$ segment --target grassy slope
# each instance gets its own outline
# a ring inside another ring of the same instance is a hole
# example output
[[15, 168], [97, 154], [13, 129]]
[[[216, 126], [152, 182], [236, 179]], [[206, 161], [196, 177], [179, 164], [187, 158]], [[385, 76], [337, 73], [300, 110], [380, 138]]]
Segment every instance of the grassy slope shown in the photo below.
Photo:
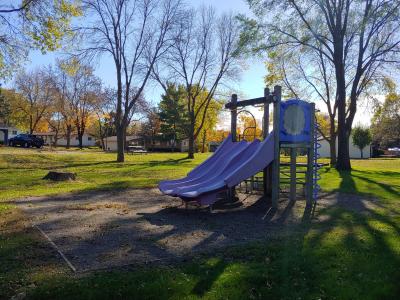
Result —
[[[207, 154], [197, 155], [195, 160], [187, 160], [185, 153], [160, 153], [148, 155], [126, 155], [126, 161], [123, 165], [115, 162], [116, 154], [90, 151], [86, 150], [81, 152], [64, 151], [60, 153], [42, 152], [35, 150], [0, 148], [0, 202], [26, 196], [47, 195], [68, 192], [72, 192], [107, 189], [130, 188], [138, 188], [154, 186], [162, 179], [179, 177], [184, 175], [205, 158]], [[41, 179], [51, 169], [74, 172], [78, 173], [78, 181], [71, 183], [58, 183], [46, 182]]]
[[[110, 298], [183, 299], [228, 299], [302, 298], [311, 299], [394, 299], [399, 295], [400, 265], [400, 160], [381, 160], [353, 161], [353, 171], [339, 174], [334, 169], [323, 168], [321, 184], [324, 190], [342, 191], [352, 193], [361, 193], [378, 197], [382, 200], [380, 208], [365, 215], [361, 215], [337, 208], [331, 208], [328, 212], [331, 218], [314, 226], [305, 222], [300, 233], [289, 233], [286, 238], [229, 249], [221, 255], [199, 257], [193, 261], [173, 267], [162, 267], [129, 271], [100, 272], [77, 278], [69, 273], [57, 260], [57, 256], [47, 253], [46, 260], [40, 259], [46, 253], [34, 232], [25, 229], [18, 221], [22, 218], [17, 210], [5, 202], [16, 197], [83, 190], [154, 186], [159, 179], [183, 175], [206, 156], [198, 155], [195, 161], [184, 160], [184, 154], [155, 154], [144, 156], [129, 156], [127, 163], [121, 166], [113, 162], [114, 154], [41, 154], [20, 150], [12, 155], [0, 148], [0, 206], [3, 210], [0, 216], [6, 216], [7, 224], [0, 222], [0, 228], [3, 232], [0, 237], [0, 255], [6, 263], [0, 264], [0, 297], [14, 294], [16, 289], [20, 291], [33, 282], [28, 294], [34, 298], [64, 298], [101, 299]], [[55, 184], [43, 183], [40, 179], [50, 167], [78, 172], [79, 182], [71, 184]], [[10, 233], [4, 230], [14, 228]]]

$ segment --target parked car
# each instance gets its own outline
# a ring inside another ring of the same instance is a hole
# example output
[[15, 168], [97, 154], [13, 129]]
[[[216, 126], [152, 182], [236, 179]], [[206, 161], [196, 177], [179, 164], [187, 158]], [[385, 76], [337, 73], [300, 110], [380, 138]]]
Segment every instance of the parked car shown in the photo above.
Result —
[[41, 138], [31, 134], [21, 134], [9, 139], [9, 146], [13, 146], [13, 147], [17, 146], [21, 146], [26, 148], [31, 147], [41, 148], [44, 144], [44, 140]]

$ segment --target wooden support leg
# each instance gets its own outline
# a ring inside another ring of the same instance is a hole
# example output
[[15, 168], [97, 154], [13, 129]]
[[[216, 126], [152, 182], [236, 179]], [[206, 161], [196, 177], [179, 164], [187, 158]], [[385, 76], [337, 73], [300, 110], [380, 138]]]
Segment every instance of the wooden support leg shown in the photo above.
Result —
[[296, 148], [291, 148], [290, 155], [290, 201], [295, 201], [296, 199], [296, 180], [297, 182], [296, 175], [296, 152], [297, 154]]

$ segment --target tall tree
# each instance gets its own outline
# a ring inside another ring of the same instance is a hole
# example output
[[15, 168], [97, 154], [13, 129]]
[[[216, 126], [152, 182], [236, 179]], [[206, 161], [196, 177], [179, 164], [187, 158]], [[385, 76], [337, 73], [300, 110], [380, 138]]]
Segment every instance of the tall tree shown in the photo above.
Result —
[[29, 130], [29, 123], [24, 112], [19, 109], [19, 105], [24, 101], [22, 96], [13, 89], [5, 89], [1, 88], [1, 93], [3, 100], [0, 100], [2, 104], [0, 102], [0, 109], [3, 116], [2, 119], [0, 116], [0, 122], [4, 123], [8, 125], [16, 126], [22, 130]]
[[175, 22], [180, 19], [179, 15], [181, 4], [181, 0], [105, 0], [101, 1], [95, 0], [82, 0], [86, 17], [83, 25], [79, 27], [83, 38], [82, 43], [78, 43], [77, 55], [82, 58], [105, 54], [110, 55], [114, 63], [116, 73], [117, 101], [115, 116], [115, 122], [117, 133], [118, 162], [124, 162], [125, 133], [130, 121], [131, 110], [135, 107], [147, 84], [154, 64], [160, 59], [171, 46], [172, 41], [171, 35]]
[[4, 78], [11, 75], [19, 65], [22, 60], [26, 59], [30, 49], [39, 49], [43, 52], [49, 51], [53, 51], [61, 47], [62, 42], [66, 36], [71, 35], [70, 26], [73, 18], [80, 15], [79, 0], [22, 0], [20, 1], [4, 1], [0, 6], [0, 26], [1, 32], [0, 37], [0, 78]]
[[[199, 119], [195, 126], [196, 129], [201, 125], [202, 125], [201, 130], [199, 134], [200, 138], [201, 139], [197, 139], [197, 144], [201, 147], [198, 147], [203, 154], [206, 150], [206, 143], [210, 141], [210, 137], [215, 129], [217, 124], [220, 113], [223, 106], [222, 102], [215, 99], [211, 99], [206, 116], [204, 122], [201, 124]], [[207, 95], [207, 91], [203, 91], [204, 97]]]
[[336, 165], [337, 156], [336, 149], [337, 125], [337, 106], [335, 88], [335, 71], [332, 63], [324, 56], [320, 47], [315, 48], [301, 47], [301, 51], [297, 51], [298, 45], [281, 45], [276, 47], [273, 51], [269, 51], [268, 55], [267, 68], [268, 74], [265, 78], [266, 84], [270, 86], [277, 84], [282, 85], [286, 88], [288, 97], [294, 97], [318, 103], [323, 103], [324, 111], [326, 111], [327, 120], [319, 118], [319, 121], [323, 121], [324, 129], [318, 131], [330, 145], [330, 165]]
[[35, 131], [39, 123], [44, 120], [45, 115], [49, 111], [52, 104], [54, 92], [54, 88], [52, 84], [52, 79], [48, 69], [43, 68], [39, 68], [29, 72], [23, 71], [19, 73], [15, 81], [16, 91], [22, 96], [19, 100], [17, 107], [23, 114], [28, 122], [28, 127], [31, 134]]
[[240, 130], [242, 134], [243, 139], [245, 139], [249, 141], [253, 141], [256, 138], [260, 138], [262, 135], [262, 128], [261, 128], [259, 123], [257, 123], [253, 116], [245, 115], [240, 115], [240, 122], [239, 124]]
[[187, 137], [186, 129], [188, 125], [188, 114], [186, 108], [187, 107], [185, 103], [186, 97], [185, 89], [182, 85], [178, 85], [168, 83], [165, 93], [161, 96], [161, 100], [158, 107], [159, 111], [159, 117], [161, 124], [160, 130], [165, 136], [173, 141], [170, 148], [175, 148], [177, 142]]
[[[268, 50], [280, 45], [290, 45], [315, 49], [319, 49], [322, 54], [333, 66], [335, 73], [337, 116], [338, 124], [338, 160], [335, 168], [348, 171], [351, 167], [349, 155], [349, 139], [353, 122], [357, 109], [357, 103], [362, 93], [376, 74], [386, 66], [398, 62], [400, 40], [399, 31], [400, 1], [367, 0], [363, 1], [346, 0], [338, 1], [318, 0], [302, 1], [290, 0], [282, 1], [266, 0], [262, 1], [254, 0], [247, 0], [259, 20], [249, 20], [242, 16], [242, 23], [245, 27], [242, 42], [245, 46], [261, 37], [261, 41], [254, 49]], [[266, 41], [262, 36], [263, 33], [268, 37]], [[250, 37], [250, 33], [256, 34]]]
[[161, 121], [160, 121], [158, 109], [155, 107], [151, 107], [153, 108], [149, 108], [146, 112], [146, 119], [141, 128], [141, 135], [146, 139], [150, 138], [150, 149], [153, 150], [155, 138], [160, 132], [161, 130]]
[[360, 150], [361, 158], [363, 158], [363, 149], [371, 143], [372, 137], [371, 139], [371, 134], [369, 128], [366, 128], [361, 126], [357, 126], [353, 128], [352, 138], [353, 144], [359, 148]]
[[382, 148], [395, 147], [399, 147], [400, 143], [400, 95], [394, 89], [386, 95], [384, 103], [377, 106], [376, 110], [372, 119], [371, 130], [373, 138], [374, 143]]
[[53, 76], [53, 83], [55, 87], [55, 105], [57, 112], [59, 112], [62, 118], [62, 127], [63, 131], [66, 141], [66, 148], [69, 149], [71, 142], [71, 136], [74, 129], [74, 111], [72, 103], [73, 102], [72, 97], [73, 93], [71, 92], [70, 83], [70, 77], [67, 72], [68, 68], [66, 61], [58, 60], [55, 72]]
[[[175, 38], [167, 57], [161, 64], [154, 66], [154, 77], [165, 89], [166, 83], [171, 80], [184, 85], [187, 99], [186, 104], [189, 117], [189, 143], [188, 158], [194, 158], [194, 143], [204, 125], [210, 104], [218, 89], [225, 79], [234, 77], [238, 73], [237, 62], [239, 32], [236, 20], [233, 15], [223, 15], [218, 17], [213, 9], [203, 7], [197, 10], [188, 10], [185, 16], [180, 19], [179, 27], [176, 32]], [[206, 90], [207, 94], [203, 98], [202, 93]]]
[[3, 124], [9, 124], [9, 122], [11, 114], [11, 106], [4, 94], [0, 84], [0, 123]]
[[83, 148], [83, 142], [82, 138], [85, 132], [90, 115], [92, 114], [100, 101], [103, 101], [102, 94], [102, 88], [100, 79], [93, 74], [93, 68], [87, 65], [82, 65], [77, 61], [72, 59], [72, 60], [61, 62], [59, 66], [61, 74], [61, 90], [63, 94], [64, 107], [60, 108], [66, 117], [65, 121], [72, 122], [76, 131], [79, 143], [79, 147]]

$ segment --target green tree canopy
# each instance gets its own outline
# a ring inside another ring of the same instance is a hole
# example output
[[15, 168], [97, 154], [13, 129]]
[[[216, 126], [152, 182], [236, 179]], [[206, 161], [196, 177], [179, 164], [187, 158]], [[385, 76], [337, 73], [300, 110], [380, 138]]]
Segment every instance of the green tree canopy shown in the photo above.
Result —
[[23, 112], [19, 108], [20, 103], [24, 102], [24, 99], [22, 95], [14, 90], [1, 88], [0, 105], [0, 122], [12, 126], [16, 126], [22, 130], [29, 130], [29, 124], [28, 120]]
[[[161, 132], [167, 136], [165, 137], [178, 141], [190, 136], [190, 122], [188, 106], [188, 97], [185, 86], [168, 83], [166, 87], [166, 90], [159, 105], [159, 117], [161, 124]], [[205, 115], [204, 120], [201, 118], [197, 118], [194, 126], [195, 130], [199, 130], [200, 138], [196, 140], [197, 144], [203, 149], [205, 148], [205, 144], [208, 140], [208, 136], [214, 128], [218, 120], [219, 113], [222, 107], [222, 103], [216, 99], [212, 98], [207, 107], [205, 104], [205, 99], [209, 97], [209, 93], [205, 88], [193, 87], [191, 92], [197, 94], [197, 100], [194, 109], [195, 114], [201, 115]]]
[[0, 4], [0, 27], [1, 31], [0, 48], [0, 78], [9, 77], [12, 73], [27, 56], [30, 49], [40, 49], [42, 52], [53, 51], [60, 48], [63, 40], [72, 33], [70, 26], [73, 18], [81, 15], [80, 0], [25, 0], [21, 1], [7, 1], [11, 4]]
[[363, 158], [363, 150], [366, 146], [370, 144], [372, 139], [371, 134], [369, 128], [367, 128], [360, 126], [356, 126], [358, 127], [353, 128], [353, 135], [352, 133], [353, 144], [359, 148], [361, 153], [361, 158]]
[[11, 113], [11, 109], [10, 104], [7, 100], [2, 92], [2, 89], [0, 85], [0, 124], [8, 124], [9, 122], [10, 117]]
[[161, 96], [161, 100], [159, 104], [159, 116], [161, 123], [161, 132], [169, 139], [176, 141], [182, 140], [187, 137], [186, 128], [188, 125], [188, 117], [186, 105], [185, 101], [186, 97], [186, 93], [183, 86], [174, 84], [168, 83], [166, 92]]
[[378, 106], [373, 117], [372, 121], [371, 130], [374, 143], [378, 144], [381, 148], [396, 147], [400, 147], [400, 94], [396, 93], [394, 88], [386, 97], [384, 103]]

